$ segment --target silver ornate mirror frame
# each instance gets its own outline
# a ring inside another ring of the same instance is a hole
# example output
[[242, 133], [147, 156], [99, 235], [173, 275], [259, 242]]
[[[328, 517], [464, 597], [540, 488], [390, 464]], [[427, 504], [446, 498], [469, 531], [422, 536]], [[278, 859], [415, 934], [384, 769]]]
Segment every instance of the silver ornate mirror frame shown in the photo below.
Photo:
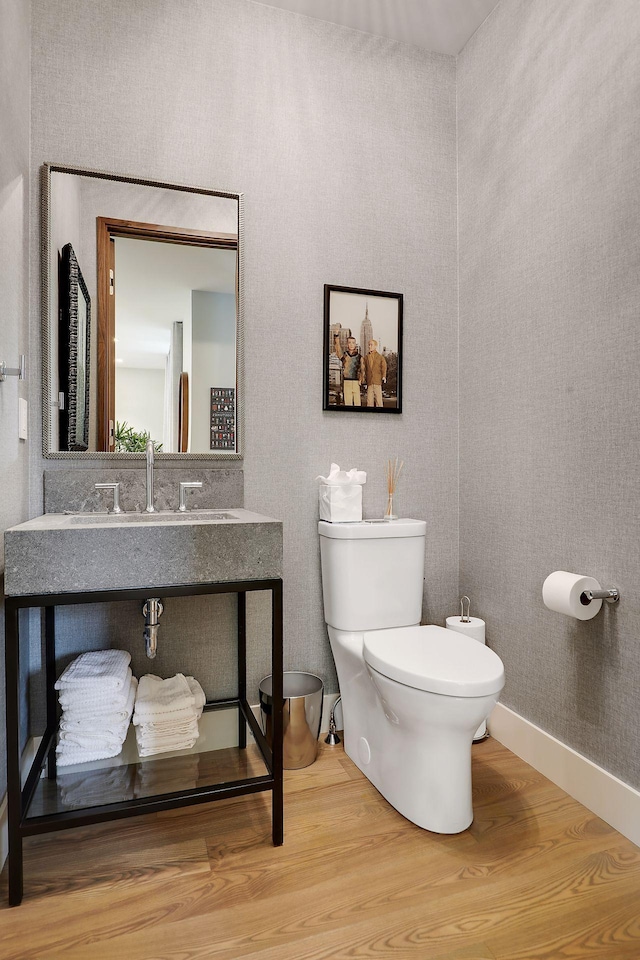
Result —
[[232, 199], [237, 201], [237, 227], [236, 354], [236, 453], [157, 453], [157, 457], [162, 460], [234, 461], [243, 459], [244, 431], [244, 307], [243, 301], [244, 245], [243, 239], [244, 227], [243, 194], [234, 193], [128, 176], [76, 167], [48, 163], [43, 165], [41, 172], [41, 288], [43, 456], [48, 459], [77, 460], [145, 460], [145, 453], [119, 453], [99, 451], [51, 451], [52, 386], [49, 360], [50, 342], [49, 323], [51, 270], [50, 261], [51, 225], [50, 221], [51, 201], [51, 173], [63, 173], [138, 185]]

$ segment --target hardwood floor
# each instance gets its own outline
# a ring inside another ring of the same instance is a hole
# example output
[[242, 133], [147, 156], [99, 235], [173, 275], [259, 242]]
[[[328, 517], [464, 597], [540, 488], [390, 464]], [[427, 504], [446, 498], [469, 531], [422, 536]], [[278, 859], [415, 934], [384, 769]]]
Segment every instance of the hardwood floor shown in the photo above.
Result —
[[25, 900], [20, 908], [6, 908], [6, 869], [0, 885], [0, 957], [4, 960], [237, 960], [331, 960], [335, 958], [447, 960], [638, 960], [640, 956], [640, 850], [492, 739], [473, 747], [475, 820], [468, 831], [452, 837], [423, 832], [388, 805], [338, 747], [321, 746], [320, 758], [310, 768], [286, 773], [285, 845], [274, 849], [270, 841], [270, 795], [261, 795], [32, 838], [25, 843]]

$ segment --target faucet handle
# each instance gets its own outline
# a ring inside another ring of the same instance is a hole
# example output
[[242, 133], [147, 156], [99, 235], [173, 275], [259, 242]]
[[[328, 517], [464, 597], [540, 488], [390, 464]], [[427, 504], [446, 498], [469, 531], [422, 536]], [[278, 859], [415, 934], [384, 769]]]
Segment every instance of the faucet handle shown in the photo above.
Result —
[[119, 498], [120, 482], [106, 482], [104, 483], [96, 483], [95, 488], [99, 490], [102, 489], [108, 489], [113, 491], [113, 509], [109, 513], [118, 514], [122, 512], [120, 505]]
[[185, 499], [187, 489], [195, 489], [200, 488], [203, 486], [202, 482], [180, 482], [179, 487], [179, 506], [176, 512], [186, 512], [187, 510]]

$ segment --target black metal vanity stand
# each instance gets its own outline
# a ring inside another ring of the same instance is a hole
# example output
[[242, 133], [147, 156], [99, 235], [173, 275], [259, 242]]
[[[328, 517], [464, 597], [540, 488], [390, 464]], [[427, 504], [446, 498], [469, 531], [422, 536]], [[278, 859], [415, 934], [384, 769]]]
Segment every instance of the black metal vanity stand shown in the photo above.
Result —
[[[274, 847], [283, 844], [283, 768], [282, 764], [283, 704], [282, 582], [279, 577], [272, 579], [201, 583], [176, 586], [159, 586], [131, 589], [5, 597], [8, 831], [9, 841], [9, 905], [20, 905], [23, 894], [23, 837], [154, 812], [262, 791], [272, 791], [272, 836]], [[247, 777], [165, 793], [75, 809], [36, 814], [30, 811], [45, 765], [47, 778], [56, 781], [57, 700], [54, 685], [56, 679], [55, 608], [59, 606], [128, 600], [147, 600], [151, 591], [161, 598], [224, 593], [237, 593], [238, 694], [236, 698], [208, 702], [204, 710], [237, 707], [239, 748], [247, 748], [247, 724], [254, 737], [267, 771], [266, 775]], [[21, 783], [21, 760], [19, 719], [20, 669], [19, 611], [25, 608], [45, 608], [45, 626], [46, 729], [23, 787]], [[273, 750], [264, 737], [247, 700], [246, 679], [246, 594], [253, 591], [270, 591], [272, 607], [273, 740]]]

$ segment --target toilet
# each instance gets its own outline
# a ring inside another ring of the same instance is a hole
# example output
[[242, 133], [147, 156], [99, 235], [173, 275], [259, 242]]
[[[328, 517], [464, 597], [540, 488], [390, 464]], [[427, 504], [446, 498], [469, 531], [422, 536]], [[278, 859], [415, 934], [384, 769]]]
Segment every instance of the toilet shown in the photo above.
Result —
[[345, 752], [388, 802], [410, 821], [432, 832], [450, 834], [465, 830], [472, 822], [471, 748], [474, 735], [497, 702], [504, 685], [504, 666], [494, 651], [469, 637], [436, 625], [421, 625], [426, 529], [424, 520], [403, 519], [346, 523], [319, 522], [324, 612], [342, 698]]

